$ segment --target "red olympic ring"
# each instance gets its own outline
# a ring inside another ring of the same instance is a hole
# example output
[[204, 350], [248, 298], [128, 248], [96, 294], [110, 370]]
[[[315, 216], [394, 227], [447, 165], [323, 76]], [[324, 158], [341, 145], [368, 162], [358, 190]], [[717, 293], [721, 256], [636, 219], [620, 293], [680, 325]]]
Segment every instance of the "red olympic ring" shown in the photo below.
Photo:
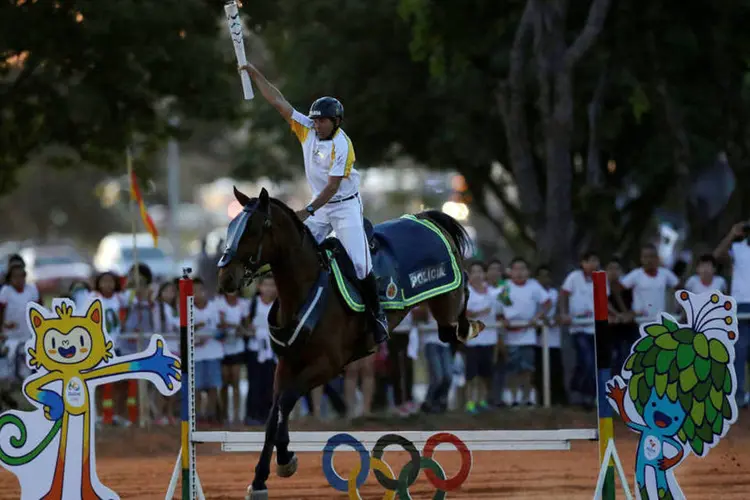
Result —
[[444, 432], [432, 435], [425, 444], [422, 455], [425, 458], [432, 458], [436, 446], [442, 443], [452, 444], [459, 451], [461, 458], [461, 467], [458, 473], [453, 477], [449, 479], [441, 480], [431, 469], [424, 469], [424, 473], [430, 482], [435, 488], [448, 492], [456, 489], [462, 485], [468, 477], [472, 467], [472, 454], [466, 444], [453, 434]]

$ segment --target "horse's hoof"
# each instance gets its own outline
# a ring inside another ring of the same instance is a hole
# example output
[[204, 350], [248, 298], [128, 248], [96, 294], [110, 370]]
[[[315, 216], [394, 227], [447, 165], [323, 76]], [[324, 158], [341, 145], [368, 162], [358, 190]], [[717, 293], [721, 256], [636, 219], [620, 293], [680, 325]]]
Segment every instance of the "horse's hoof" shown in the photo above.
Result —
[[277, 474], [279, 477], [286, 478], [293, 476], [296, 472], [298, 467], [298, 460], [296, 455], [293, 455], [289, 463], [284, 465], [277, 464]]
[[251, 485], [247, 489], [247, 493], [244, 500], [268, 500], [269, 498], [267, 489], [263, 490], [254, 491]]

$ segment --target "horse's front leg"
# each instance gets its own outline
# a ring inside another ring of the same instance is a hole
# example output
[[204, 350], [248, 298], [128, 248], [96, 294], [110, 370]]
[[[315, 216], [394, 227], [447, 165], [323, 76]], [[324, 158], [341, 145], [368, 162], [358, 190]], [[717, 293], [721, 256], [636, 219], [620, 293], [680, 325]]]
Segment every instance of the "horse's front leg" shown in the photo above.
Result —
[[289, 451], [289, 417], [296, 403], [300, 399], [301, 392], [293, 387], [282, 390], [279, 396], [279, 415], [275, 446], [276, 446], [277, 474], [280, 477], [290, 477], [296, 472], [298, 461], [294, 453]]
[[274, 396], [274, 401], [267, 420], [264, 443], [258, 462], [255, 468], [255, 475], [251, 485], [246, 496], [246, 500], [263, 500], [268, 499], [268, 495], [266, 482], [270, 474], [270, 465], [273, 452], [275, 438], [276, 438], [278, 426], [279, 402], [279, 396], [277, 392]]
[[293, 452], [289, 451], [289, 416], [301, 395], [327, 382], [337, 374], [343, 367], [327, 357], [322, 355], [312, 360], [302, 370], [296, 374], [286, 369], [289, 365], [285, 365], [277, 372], [278, 404], [278, 426], [275, 445], [277, 450], [277, 475], [281, 477], [290, 477], [297, 471], [297, 458]]

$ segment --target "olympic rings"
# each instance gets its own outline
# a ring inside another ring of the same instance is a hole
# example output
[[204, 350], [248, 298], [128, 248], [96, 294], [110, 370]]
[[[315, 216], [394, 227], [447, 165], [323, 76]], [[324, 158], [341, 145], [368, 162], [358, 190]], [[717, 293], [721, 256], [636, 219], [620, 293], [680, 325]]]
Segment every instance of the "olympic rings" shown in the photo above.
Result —
[[[327, 442], [323, 452], [322, 463], [323, 472], [330, 485], [338, 491], [348, 493], [349, 500], [362, 500], [358, 489], [365, 483], [371, 468], [380, 484], [386, 491], [383, 500], [392, 500], [397, 495], [402, 499], [411, 499], [408, 488], [415, 483], [421, 470], [425, 469], [425, 476], [436, 489], [433, 500], [444, 500], [447, 496], [447, 492], [457, 489], [467, 480], [472, 467], [472, 454], [466, 444], [453, 434], [442, 432], [431, 436], [426, 442], [421, 457], [413, 442], [397, 434], [387, 434], [378, 439], [370, 457], [364, 445], [350, 434], [342, 433], [332, 436]], [[435, 447], [442, 443], [452, 444], [461, 455], [461, 467], [455, 476], [447, 479], [443, 467], [433, 458]], [[344, 480], [333, 467], [333, 452], [341, 445], [349, 446], [358, 452], [360, 460], [358, 465], [349, 473], [348, 480]], [[410, 454], [410, 461], [401, 469], [397, 479], [389, 465], [383, 459], [385, 448], [392, 445], [398, 445]]]

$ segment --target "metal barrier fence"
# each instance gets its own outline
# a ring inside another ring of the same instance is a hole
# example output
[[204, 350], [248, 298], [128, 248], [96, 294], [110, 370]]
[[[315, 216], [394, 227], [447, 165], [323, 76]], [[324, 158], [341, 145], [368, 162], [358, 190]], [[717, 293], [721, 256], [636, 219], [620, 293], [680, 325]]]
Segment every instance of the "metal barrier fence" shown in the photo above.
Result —
[[[515, 328], [527, 326], [541, 330], [542, 368], [542, 406], [548, 409], [551, 405], [551, 380], [549, 334], [549, 328], [565, 328], [570, 329], [576, 327], [594, 327], [594, 320], [593, 316], [589, 318], [573, 318], [570, 324], [566, 325], [550, 324], [545, 322], [541, 322], [534, 325], [527, 322], [510, 322], [510, 327]], [[415, 325], [419, 333], [437, 333], [437, 326]], [[179, 341], [179, 334], [174, 332], [160, 334], [168, 341]], [[137, 333], [120, 334], [119, 339], [132, 340], [138, 340], [141, 335]], [[496, 328], [501, 335], [505, 328], [505, 324], [499, 323], [485, 325], [486, 328]], [[637, 317], [634, 321], [639, 324], [655, 320], [651, 317]], [[750, 320], [750, 313], [737, 313], [738, 320]], [[144, 415], [143, 406], [145, 402], [139, 396], [139, 415]], [[408, 331], [392, 333], [392, 335], [406, 335]], [[679, 318], [681, 314], [673, 314], [674, 318]], [[143, 416], [139, 422], [143, 426]]]

